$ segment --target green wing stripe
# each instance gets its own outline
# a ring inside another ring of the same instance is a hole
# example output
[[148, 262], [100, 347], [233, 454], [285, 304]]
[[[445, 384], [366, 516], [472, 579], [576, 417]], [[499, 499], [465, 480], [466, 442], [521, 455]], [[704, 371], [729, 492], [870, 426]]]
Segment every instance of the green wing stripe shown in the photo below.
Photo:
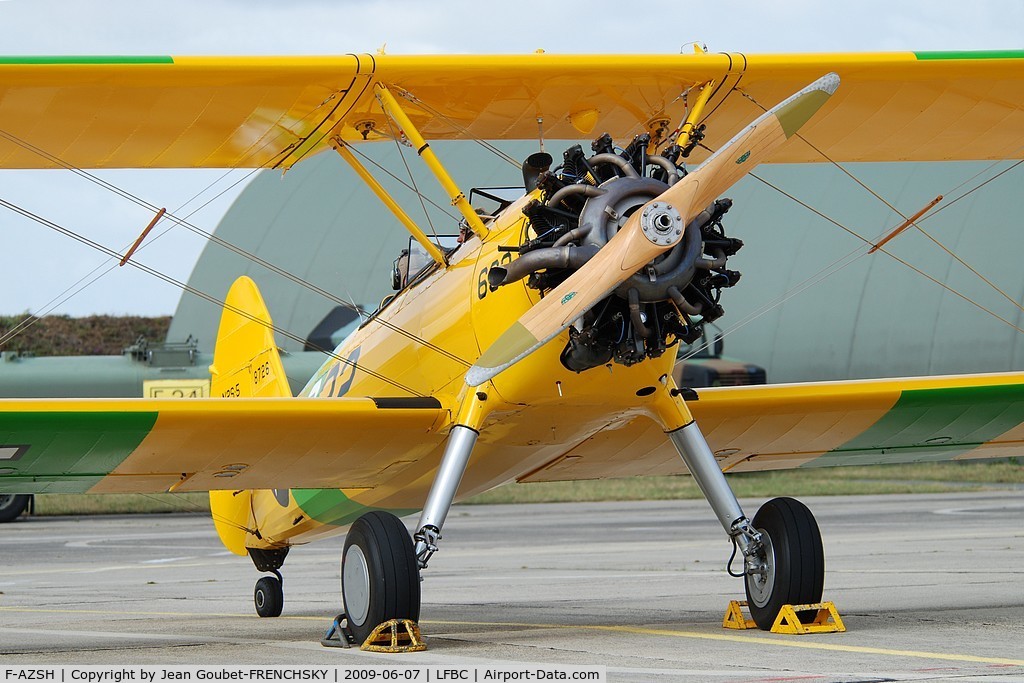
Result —
[[[328, 525], [345, 526], [351, 524], [363, 514], [379, 508], [365, 506], [351, 500], [341, 490], [333, 489], [294, 489], [290, 491], [296, 503], [308, 517], [322, 524]], [[387, 510], [398, 516], [403, 516], [416, 511], [411, 509], [401, 510]]]
[[841, 446], [804, 465], [808, 467], [840, 465], [917, 462], [952, 459], [998, 437], [1024, 422], [1024, 385], [1006, 385], [909, 390], [903, 392], [893, 408], [870, 428]]
[[174, 64], [173, 56], [113, 55], [102, 56], [80, 55], [47, 55], [25, 56], [10, 56], [0, 55], [0, 65], [113, 65], [136, 64]]
[[975, 60], [998, 59], [1020, 59], [1024, 58], [1024, 50], [989, 50], [987, 51], [927, 51], [914, 53], [918, 60]]
[[37, 412], [0, 413], [0, 455], [0, 491], [20, 493], [39, 492], [84, 492], [121, 464], [139, 445], [151, 430], [157, 418], [157, 412], [77, 412], [59, 413]]

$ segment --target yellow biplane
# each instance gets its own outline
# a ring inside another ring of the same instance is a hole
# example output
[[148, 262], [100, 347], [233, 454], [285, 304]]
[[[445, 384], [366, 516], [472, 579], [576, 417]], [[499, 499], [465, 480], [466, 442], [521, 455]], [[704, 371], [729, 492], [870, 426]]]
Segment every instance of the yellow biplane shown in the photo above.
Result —
[[[226, 297], [212, 369], [212, 400], [9, 400], [0, 402], [0, 493], [210, 491], [214, 523], [225, 546], [270, 574], [255, 586], [256, 610], [262, 616], [280, 615], [283, 599], [279, 571], [290, 547], [347, 530], [340, 579], [348, 625], [358, 640], [387, 619], [420, 617], [420, 574], [436, 551], [452, 503], [503, 483], [691, 473], [738, 552], [752, 617], [768, 629], [783, 604], [817, 603], [823, 590], [824, 560], [820, 533], [810, 510], [790, 497], [771, 500], [748, 518], [722, 472], [1015, 455], [1024, 431], [1024, 373], [711, 389], [677, 387], [671, 376], [676, 344], [700, 339], [703, 325], [722, 316], [720, 295], [740, 278], [726, 262], [743, 244], [725, 235], [722, 220], [731, 203], [720, 195], [759, 163], [1021, 158], [1024, 132], [1024, 52], [778, 55], [698, 54], [663, 56], [429, 56], [349, 55], [325, 58], [0, 57], [0, 168], [288, 167], [313, 154], [334, 148], [413, 235], [413, 253], [396, 263], [397, 291], [333, 352], [297, 399], [290, 397], [268, 312], [253, 281], [239, 278]], [[425, 234], [352, 153], [357, 144], [395, 140], [407, 145], [429, 166], [462, 216], [463, 240], [448, 245]], [[524, 195], [488, 215], [475, 210], [428, 143], [429, 139], [537, 139], [542, 149], [524, 162]], [[592, 138], [591, 150], [571, 146], [556, 165], [543, 140]], [[421, 512], [412, 537], [397, 516]], [[380, 226], [364, 226], [368, 241]]]

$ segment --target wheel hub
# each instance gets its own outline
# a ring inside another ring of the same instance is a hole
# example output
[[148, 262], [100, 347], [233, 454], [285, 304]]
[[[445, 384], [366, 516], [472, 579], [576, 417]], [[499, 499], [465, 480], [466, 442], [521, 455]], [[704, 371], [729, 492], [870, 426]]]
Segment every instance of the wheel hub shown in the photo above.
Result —
[[770, 599], [775, 578], [775, 557], [774, 550], [770, 536], [762, 530], [758, 529], [761, 533], [762, 553], [760, 571], [752, 571], [748, 569], [745, 573], [745, 579], [748, 589], [748, 598], [758, 607], [764, 607]]
[[367, 617], [370, 603], [369, 572], [367, 561], [363, 552], [357, 545], [351, 545], [345, 554], [342, 580], [344, 601], [348, 619], [355, 624], [362, 625]]

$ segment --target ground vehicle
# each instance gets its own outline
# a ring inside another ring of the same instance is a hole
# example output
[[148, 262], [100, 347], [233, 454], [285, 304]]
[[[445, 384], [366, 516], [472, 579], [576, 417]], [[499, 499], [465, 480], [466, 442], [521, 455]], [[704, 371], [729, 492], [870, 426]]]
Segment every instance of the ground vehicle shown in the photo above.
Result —
[[716, 333], [713, 343], [708, 343], [705, 333], [700, 341], [693, 345], [681, 347], [677, 356], [678, 360], [673, 371], [673, 376], [678, 386], [692, 388], [722, 386], [760, 385], [767, 383], [766, 370], [760, 366], [734, 359], [723, 357], [724, 341], [721, 334]]
[[33, 502], [33, 496], [29, 494], [0, 494], [0, 523], [11, 522], [32, 506]]

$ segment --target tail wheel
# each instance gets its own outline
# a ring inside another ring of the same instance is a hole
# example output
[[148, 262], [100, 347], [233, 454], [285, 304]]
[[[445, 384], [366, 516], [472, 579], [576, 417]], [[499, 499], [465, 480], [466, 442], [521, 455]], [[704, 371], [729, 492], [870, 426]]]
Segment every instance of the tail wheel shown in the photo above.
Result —
[[[769, 631], [784, 604], [803, 604], [820, 602], [823, 590], [824, 574], [824, 556], [821, 535], [813, 515], [805, 505], [793, 498], [776, 498], [764, 503], [752, 520], [753, 526], [762, 533], [766, 556], [764, 573], [759, 575], [747, 575], [745, 579], [747, 600], [751, 615], [760, 629]], [[801, 620], [807, 615], [800, 613]]]
[[282, 581], [274, 576], [266, 576], [257, 581], [254, 591], [254, 602], [257, 613], [260, 617], [278, 617], [282, 613], [283, 605], [283, 590]]
[[409, 619], [418, 622], [420, 610], [420, 580], [417, 560], [411, 538], [403, 523], [391, 513], [376, 511], [361, 516], [351, 527], [344, 546], [341, 571], [342, 594], [349, 627], [358, 642], [362, 643], [376, 626], [391, 619]]

